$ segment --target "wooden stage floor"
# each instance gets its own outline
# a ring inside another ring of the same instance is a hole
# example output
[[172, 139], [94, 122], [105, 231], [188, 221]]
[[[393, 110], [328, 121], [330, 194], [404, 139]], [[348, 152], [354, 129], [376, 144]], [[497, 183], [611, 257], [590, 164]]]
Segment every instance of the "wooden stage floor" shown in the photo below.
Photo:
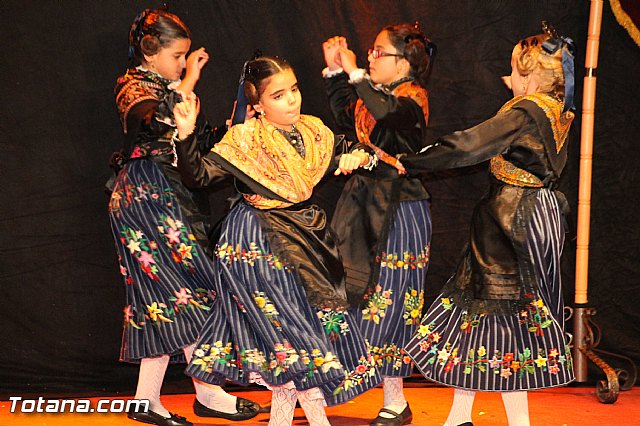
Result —
[[[588, 426], [593, 425], [604, 426], [613, 425], [617, 426], [640, 425], [640, 386], [621, 393], [615, 404], [603, 404], [597, 401], [594, 387], [565, 387], [529, 392], [531, 426]], [[125, 414], [98, 414], [10, 413], [11, 402], [3, 399], [0, 403], [0, 425], [19, 426], [56, 426], [60, 425], [135, 426], [144, 424], [127, 419]], [[405, 390], [414, 415], [413, 426], [442, 425], [446, 418], [452, 400], [453, 390], [445, 387], [413, 384]], [[351, 426], [368, 425], [368, 421], [376, 416], [383, 397], [382, 389], [378, 388], [344, 405], [326, 408], [332, 426]], [[198, 425], [255, 425], [267, 426], [269, 414], [260, 414], [253, 419], [242, 422], [231, 422], [221, 419], [197, 417], [192, 410], [193, 394], [162, 395], [163, 404], [171, 411], [179, 413]], [[506, 417], [499, 394], [479, 393], [473, 407], [473, 422], [475, 426], [496, 426], [507, 425]], [[235, 392], [233, 393], [265, 404], [270, 398], [270, 391], [255, 391]], [[307, 425], [301, 409], [296, 409], [295, 425]], [[95, 404], [98, 398], [88, 398]]]

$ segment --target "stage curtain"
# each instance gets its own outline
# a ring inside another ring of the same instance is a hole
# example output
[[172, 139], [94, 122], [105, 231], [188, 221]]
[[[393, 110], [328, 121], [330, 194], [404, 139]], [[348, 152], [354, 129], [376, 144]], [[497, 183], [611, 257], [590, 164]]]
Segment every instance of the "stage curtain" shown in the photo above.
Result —
[[[161, 7], [163, 2], [84, 1], [77, 0], [29, 2], [8, 0], [0, 1], [0, 25], [2, 91], [0, 179], [0, 328], [0, 394], [44, 394], [133, 393], [137, 367], [118, 363], [124, 293], [107, 216], [108, 197], [102, 189], [111, 172], [107, 164], [112, 152], [118, 150], [123, 138], [114, 103], [114, 81], [127, 67], [127, 33], [134, 16], [144, 7]], [[204, 45], [212, 57], [197, 88], [205, 113], [213, 123], [223, 123], [230, 113], [241, 65], [257, 49], [286, 58], [295, 68], [303, 95], [303, 113], [318, 115], [333, 127], [320, 73], [323, 66], [321, 43], [333, 35], [346, 35], [362, 66], [366, 66], [366, 54], [381, 26], [418, 20], [439, 49], [430, 84], [430, 138], [472, 126], [492, 116], [510, 96], [498, 76], [510, 74], [510, 50], [519, 39], [540, 32], [540, 20], [550, 20], [561, 34], [573, 37], [577, 45], [577, 118], [570, 137], [570, 159], [561, 186], [573, 208], [569, 222], [576, 220], [581, 91], [589, 2], [582, 0], [511, 1], [265, 0], [213, 1], [167, 1], [169, 10], [178, 14], [192, 28], [194, 49]], [[591, 227], [590, 304], [598, 309], [597, 319], [605, 334], [600, 347], [640, 359], [640, 225], [639, 121], [640, 99], [640, 55], [637, 47], [616, 21], [607, 2], [603, 18], [598, 76]], [[428, 299], [432, 300], [452, 272], [467, 235], [472, 207], [487, 186], [486, 164], [473, 168], [440, 174], [424, 180], [432, 196], [433, 228], [432, 257], [427, 279]], [[572, 303], [575, 242], [569, 235], [563, 264], [567, 305]], [[341, 181], [325, 182], [317, 200], [332, 211]], [[212, 188], [215, 220], [221, 218], [231, 187]], [[182, 392], [191, 390], [179, 367], [172, 369], [166, 383], [183, 383]]]

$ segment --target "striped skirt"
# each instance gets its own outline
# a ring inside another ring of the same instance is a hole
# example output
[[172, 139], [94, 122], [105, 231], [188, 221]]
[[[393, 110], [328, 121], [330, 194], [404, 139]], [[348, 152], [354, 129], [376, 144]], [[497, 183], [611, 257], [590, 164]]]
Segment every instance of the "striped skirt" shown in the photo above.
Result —
[[299, 391], [316, 387], [321, 389], [328, 405], [343, 403], [380, 383], [365, 341], [348, 313], [313, 308], [307, 301], [304, 288], [299, 282], [296, 274], [281, 263], [277, 254], [272, 252], [255, 209], [244, 203], [238, 203], [224, 221], [214, 260], [215, 275], [214, 282], [217, 298], [197, 343], [193, 358], [187, 369], [187, 375], [209, 383], [219, 383], [226, 379], [239, 384], [248, 384], [259, 374], [261, 383], [273, 386], [282, 386], [291, 381]]
[[403, 349], [419, 325], [424, 301], [424, 286], [429, 260], [431, 233], [429, 200], [399, 202], [387, 242], [386, 249], [376, 260], [381, 265], [376, 287], [365, 295], [365, 304], [360, 308], [352, 311], [362, 333], [371, 346], [371, 353], [382, 376], [406, 377], [410, 375], [413, 367], [412, 362]]
[[532, 299], [526, 308], [514, 315], [479, 315], [460, 308], [452, 299], [439, 297], [428, 310], [417, 332], [405, 349], [426, 378], [454, 387], [482, 391], [507, 391], [530, 390], [564, 385], [574, 380], [571, 357], [564, 331], [563, 301], [561, 288], [560, 259], [564, 238], [563, 222], [557, 200], [552, 191], [543, 188], [538, 193], [527, 231], [526, 247], [534, 265], [538, 282], [537, 291], [525, 297]]
[[195, 342], [207, 316], [214, 298], [212, 283], [213, 269], [211, 260], [198, 244], [176, 198], [175, 191], [163, 172], [152, 160], [142, 159], [128, 162], [118, 175], [109, 205], [109, 214], [120, 266], [126, 289], [126, 302], [123, 312], [123, 335], [120, 360], [134, 363], [140, 359], [167, 354], [172, 355], [172, 361], [185, 361], [181, 349]]

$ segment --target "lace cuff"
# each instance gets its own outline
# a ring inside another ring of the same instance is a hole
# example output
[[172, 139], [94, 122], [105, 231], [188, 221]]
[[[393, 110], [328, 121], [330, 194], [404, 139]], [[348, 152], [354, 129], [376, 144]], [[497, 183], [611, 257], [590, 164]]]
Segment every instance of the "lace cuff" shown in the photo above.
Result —
[[360, 68], [353, 70], [349, 75], [349, 83], [353, 84], [360, 83], [367, 75], [365, 70], [361, 68]]
[[336, 76], [342, 73], [344, 73], [344, 71], [341, 67], [335, 70], [331, 70], [327, 67], [325, 67], [322, 71], [322, 77], [325, 78], [331, 78]]
[[352, 151], [352, 153], [359, 152], [363, 152], [368, 154], [369, 158], [369, 162], [361, 167], [367, 170], [371, 171], [377, 166], [378, 162], [378, 156], [374, 153], [370, 153], [366, 151], [363, 149], [356, 149]]

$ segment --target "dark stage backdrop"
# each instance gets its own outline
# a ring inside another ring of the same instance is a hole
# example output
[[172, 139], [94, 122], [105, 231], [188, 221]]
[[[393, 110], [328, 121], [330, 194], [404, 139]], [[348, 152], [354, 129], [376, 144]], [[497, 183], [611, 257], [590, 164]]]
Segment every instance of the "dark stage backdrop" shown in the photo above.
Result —
[[[5, 395], [30, 393], [73, 394], [133, 392], [138, 368], [118, 362], [124, 293], [107, 216], [107, 200], [102, 186], [109, 177], [108, 159], [123, 140], [113, 98], [114, 81], [127, 66], [127, 36], [130, 23], [141, 8], [162, 6], [156, 1], [33, 1], [5, 0], [0, 3], [1, 106], [0, 301], [0, 393]], [[511, 48], [520, 38], [540, 32], [540, 21], [546, 19], [577, 41], [577, 100], [580, 107], [589, 2], [585, 0], [450, 1], [278, 0], [204, 1], [168, 1], [169, 9], [181, 16], [193, 31], [193, 47], [205, 46], [212, 56], [197, 89], [209, 120], [220, 123], [229, 115], [241, 65], [256, 49], [288, 59], [297, 71], [303, 95], [303, 113], [316, 114], [332, 125], [320, 75], [323, 64], [321, 44], [329, 36], [345, 34], [363, 66], [366, 52], [382, 25], [418, 19], [439, 48], [431, 83], [430, 137], [469, 127], [493, 115], [510, 96], [497, 77], [508, 74]], [[640, 359], [640, 225], [639, 166], [640, 50], [616, 22], [606, 1], [598, 72], [590, 268], [590, 302], [605, 333], [601, 346]], [[487, 185], [485, 165], [432, 177], [425, 182], [433, 196], [433, 228], [432, 259], [428, 277], [428, 300], [433, 299], [451, 272], [468, 232], [470, 210]], [[576, 213], [580, 118], [571, 130], [571, 158], [561, 185]], [[564, 266], [567, 301], [572, 302], [575, 243], [569, 239]], [[213, 189], [214, 215], [220, 218], [229, 187]], [[328, 206], [334, 204], [339, 183], [331, 182], [323, 187], [321, 201]], [[189, 383], [175, 367], [166, 382], [180, 384], [189, 392]]]

